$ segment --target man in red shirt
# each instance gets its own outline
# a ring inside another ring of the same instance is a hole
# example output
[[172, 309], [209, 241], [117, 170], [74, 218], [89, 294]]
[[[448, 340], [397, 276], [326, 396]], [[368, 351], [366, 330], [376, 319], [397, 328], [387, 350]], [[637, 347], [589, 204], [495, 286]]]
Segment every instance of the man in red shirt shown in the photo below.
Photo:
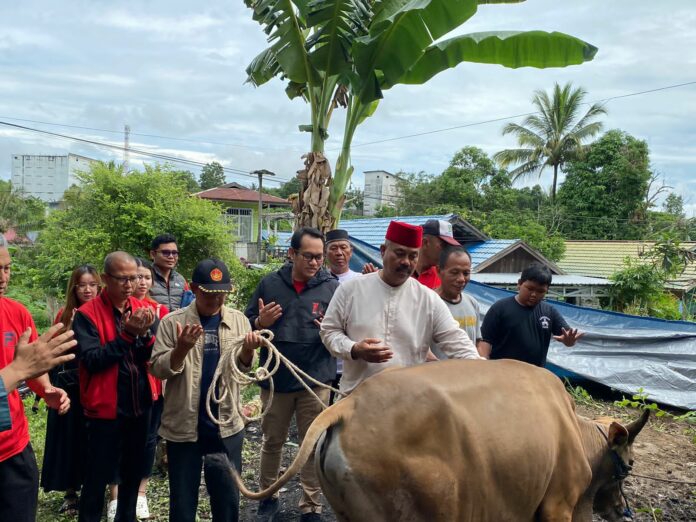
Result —
[[414, 277], [422, 284], [429, 288], [434, 289], [439, 287], [441, 282], [437, 272], [437, 267], [442, 250], [446, 245], [459, 246], [461, 245], [454, 239], [453, 234], [452, 224], [446, 221], [433, 219], [425, 222], [423, 226], [423, 240]]
[[[22, 402], [16, 389], [8, 394], [11, 425], [11, 429], [0, 433], [0, 521], [33, 522], [36, 516], [39, 476], [33, 449], [29, 441], [28, 425]], [[6, 245], [4, 237], [0, 234], [0, 335], [2, 335], [2, 348], [0, 352], [0, 369], [8, 366], [14, 359], [15, 348], [23, 333], [30, 329], [29, 343], [37, 340], [37, 333], [32, 317], [23, 305], [5, 296], [7, 291], [11, 273], [11, 257]], [[66, 412], [70, 406], [69, 398], [64, 390], [52, 386], [46, 373], [36, 378], [27, 381], [27, 385], [45, 401], [47, 405], [62, 414]]]

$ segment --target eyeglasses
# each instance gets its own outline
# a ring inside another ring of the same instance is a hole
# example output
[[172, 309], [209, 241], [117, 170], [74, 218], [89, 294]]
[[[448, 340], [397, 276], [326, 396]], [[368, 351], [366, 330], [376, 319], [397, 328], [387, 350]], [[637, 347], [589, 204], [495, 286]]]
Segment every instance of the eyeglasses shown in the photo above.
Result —
[[108, 273], [107, 274], [108, 276], [116, 281], [118, 281], [122, 286], [126, 286], [128, 283], [133, 284], [134, 284], [138, 281], [139, 277], [140, 276], [116, 276], [112, 274]]
[[177, 250], [159, 250], [155, 252], [161, 253], [160, 254], [164, 257], [178, 257], [179, 253]]
[[298, 252], [298, 253], [305, 261], [309, 263], [313, 260], [317, 262], [317, 263], [321, 263], [322, 262], [324, 258], [324, 254], [313, 254], [305, 252]]

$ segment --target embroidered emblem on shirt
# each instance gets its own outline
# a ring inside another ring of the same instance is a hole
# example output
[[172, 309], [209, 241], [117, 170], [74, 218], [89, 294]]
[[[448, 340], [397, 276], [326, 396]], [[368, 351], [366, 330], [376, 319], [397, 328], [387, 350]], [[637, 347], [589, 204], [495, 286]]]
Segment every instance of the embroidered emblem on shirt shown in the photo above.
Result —
[[210, 278], [214, 281], [221, 281], [223, 277], [223, 275], [220, 269], [216, 268], [214, 268], [210, 273]]
[[550, 318], [546, 316], [541, 316], [539, 319], [541, 326], [544, 329], [549, 329], [550, 323]]

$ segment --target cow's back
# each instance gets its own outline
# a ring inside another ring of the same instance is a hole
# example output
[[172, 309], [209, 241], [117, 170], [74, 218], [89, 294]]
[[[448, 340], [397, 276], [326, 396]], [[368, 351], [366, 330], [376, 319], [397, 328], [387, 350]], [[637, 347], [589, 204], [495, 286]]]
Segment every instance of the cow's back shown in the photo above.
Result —
[[559, 380], [548, 371], [515, 361], [464, 361], [454, 360], [383, 372], [360, 385], [347, 400], [355, 402], [350, 421], [330, 429], [317, 451], [323, 456], [317, 461], [324, 491], [339, 516], [345, 520], [361, 520], [365, 510], [373, 512], [370, 520], [440, 520], [444, 521], [531, 520], [538, 508], [557, 503], [574, 503], [589, 482], [589, 468], [585, 460], [572, 403]]

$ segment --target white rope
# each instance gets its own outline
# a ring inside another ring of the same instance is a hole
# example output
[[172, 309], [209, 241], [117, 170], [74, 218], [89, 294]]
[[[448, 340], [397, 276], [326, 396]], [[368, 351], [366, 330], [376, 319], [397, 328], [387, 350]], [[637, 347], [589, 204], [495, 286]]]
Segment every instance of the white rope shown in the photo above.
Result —
[[[228, 399], [228, 394], [232, 394], [232, 399], [236, 413], [244, 419], [246, 423], [262, 419], [270, 408], [274, 394], [274, 385], [273, 376], [279, 369], [281, 362], [286, 365], [290, 372], [302, 385], [321, 405], [324, 410], [328, 407], [306, 382], [306, 380], [317, 387], [328, 389], [341, 396], [346, 395], [338, 390], [309, 376], [279, 351], [272, 343], [274, 335], [270, 330], [259, 330], [262, 345], [268, 350], [268, 356], [264, 364], [258, 367], [253, 374], [243, 372], [238, 366], [237, 362], [243, 348], [244, 336], [240, 336], [233, 340], [233, 347], [229, 350], [222, 352], [210, 386], [207, 392], [206, 403], [206, 410], [211, 420], [218, 425], [224, 425], [230, 423], [234, 417], [223, 418], [219, 410], [219, 405]], [[249, 417], [244, 413], [240, 392], [242, 387], [257, 384], [265, 380], [269, 380], [269, 396], [265, 407], [257, 416]], [[215, 403], [218, 407], [219, 419], [213, 413], [211, 405]]]

